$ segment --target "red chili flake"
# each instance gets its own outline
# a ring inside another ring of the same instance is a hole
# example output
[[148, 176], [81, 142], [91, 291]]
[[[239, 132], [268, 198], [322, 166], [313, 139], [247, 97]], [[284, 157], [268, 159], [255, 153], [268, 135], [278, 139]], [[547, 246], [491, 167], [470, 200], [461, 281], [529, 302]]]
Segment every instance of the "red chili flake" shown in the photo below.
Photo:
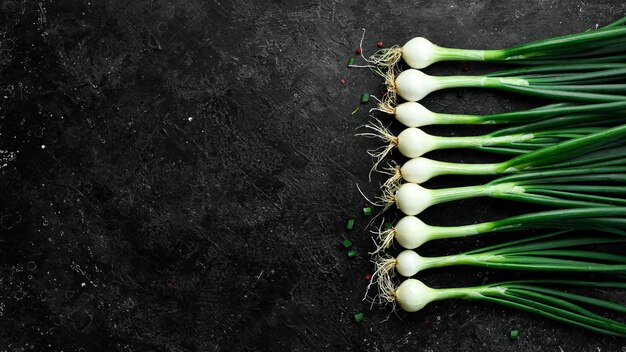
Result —
[[345, 79], [341, 79], [341, 83], [344, 84], [348, 83], [346, 82], [348, 81], [344, 78]]
[[359, 55], [362, 53], [362, 49], [361, 48], [357, 48], [356, 50], [356, 54]]
[[377, 44], [378, 47], [382, 47], [383, 46], [383, 42], [382, 41], [378, 41]]
[[372, 278], [372, 274], [370, 273], [366, 273], [364, 277], [365, 280], [370, 280]]

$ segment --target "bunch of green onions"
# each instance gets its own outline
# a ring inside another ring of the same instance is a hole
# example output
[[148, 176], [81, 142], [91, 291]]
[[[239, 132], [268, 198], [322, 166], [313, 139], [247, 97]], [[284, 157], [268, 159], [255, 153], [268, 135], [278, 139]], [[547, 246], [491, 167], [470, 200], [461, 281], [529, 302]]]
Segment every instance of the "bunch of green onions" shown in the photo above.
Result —
[[378, 284], [381, 298], [393, 304], [397, 303], [402, 309], [410, 312], [419, 310], [432, 301], [455, 298], [488, 301], [524, 310], [594, 331], [626, 337], [626, 325], [593, 313], [575, 304], [580, 303], [626, 313], [626, 306], [602, 300], [560, 291], [545, 287], [546, 283], [551, 286], [555, 284], [600, 287], [626, 288], [626, 284], [618, 282], [596, 282], [565, 280], [532, 280], [505, 282], [474, 287], [447, 289], [433, 289], [414, 279], [408, 279], [398, 286], [394, 285], [394, 270], [404, 277], [412, 277], [421, 270], [456, 265], [468, 265], [509, 270], [554, 271], [575, 272], [624, 273], [626, 269], [626, 256], [568, 248], [573, 246], [607, 244], [626, 241], [624, 238], [598, 237], [583, 237], [559, 239], [549, 239], [562, 233], [553, 233], [545, 235], [511, 242], [505, 244], [492, 246], [455, 255], [439, 257], [422, 257], [412, 250], [402, 251], [395, 259], [389, 256], [376, 258], [376, 270], [372, 280]]
[[[560, 291], [544, 286], [554, 284], [589, 287], [626, 288], [621, 275], [614, 275], [611, 281], [559, 280], [530, 280], [505, 282], [474, 287], [434, 289], [411, 277], [426, 269], [463, 265], [510, 270], [619, 274], [626, 274], [626, 256], [586, 249], [582, 247], [606, 244], [619, 245], [626, 240], [626, 77], [626, 17], [603, 27], [580, 33], [547, 39], [499, 50], [465, 50], [439, 47], [422, 38], [414, 38], [405, 45], [379, 51], [367, 62], [376, 66], [374, 72], [384, 77], [388, 93], [375, 109], [392, 115], [407, 128], [396, 136], [378, 120], [365, 126], [369, 131], [359, 135], [383, 139], [385, 145], [367, 152], [375, 159], [373, 170], [395, 148], [408, 159], [401, 167], [392, 163], [383, 171], [391, 176], [382, 186], [382, 194], [374, 204], [386, 209], [395, 204], [405, 216], [389, 229], [379, 229], [374, 261], [377, 268], [371, 282], [379, 285], [378, 301], [397, 304], [406, 311], [418, 311], [431, 301], [455, 298], [481, 300], [519, 309], [597, 332], [626, 337], [626, 324], [596, 314], [581, 305], [626, 313], [626, 306], [595, 298]], [[434, 113], [417, 102], [436, 90], [463, 87], [490, 88], [557, 101], [531, 110], [484, 115]], [[473, 197], [490, 197], [551, 207], [556, 209], [524, 214], [487, 222], [452, 227], [427, 225], [415, 216], [433, 205]], [[537, 231], [550, 230], [554, 232], [455, 254], [436, 257], [421, 257], [414, 249], [431, 240], [515, 231]], [[514, 64], [525, 66], [478, 76], [430, 76], [418, 70], [438, 61], [472, 60]], [[511, 155], [510, 159], [493, 164], [463, 164], [428, 159], [422, 156], [436, 149], [472, 149], [489, 153]], [[423, 126], [453, 124], [509, 124], [491, 133], [478, 136], [451, 137], [433, 136], [417, 128]], [[442, 189], [428, 189], [419, 184], [441, 175], [497, 175], [495, 179], [483, 184]], [[395, 242], [405, 249], [395, 256], [385, 253]], [[397, 73], [396, 65], [401, 58], [412, 68]], [[408, 279], [396, 285], [396, 273]], [[397, 105], [397, 96], [407, 101]]]
[[[394, 239], [406, 249], [393, 258], [388, 255], [378, 255], [375, 260], [376, 268], [372, 281], [378, 284], [378, 302], [389, 302], [409, 312], [418, 311], [431, 301], [458, 298], [493, 302], [520, 309], [601, 333], [625, 336], [624, 324], [595, 314], [574, 304], [579, 303], [626, 312], [626, 306], [595, 298], [558, 291], [544, 286], [558, 284], [605, 287], [626, 288], [626, 282], [591, 282], [576, 280], [531, 280], [492, 284], [474, 287], [447, 289], [432, 289], [411, 277], [426, 269], [458, 265], [467, 265], [498, 269], [512, 270], [623, 274], [626, 269], [626, 256], [574, 248], [585, 245], [616, 244], [626, 241], [626, 207], [600, 207], [531, 213], [479, 224], [449, 227], [429, 226], [412, 216], [403, 217], [394, 228], [382, 232], [378, 253], [390, 246]], [[460, 254], [437, 257], [422, 257], [412, 250], [431, 240], [470, 236], [487, 233], [541, 229], [554, 228], [560, 231], [465, 252]], [[571, 230], [597, 230], [609, 233], [614, 236], [567, 236]], [[395, 282], [394, 270], [407, 279], [398, 286]]]

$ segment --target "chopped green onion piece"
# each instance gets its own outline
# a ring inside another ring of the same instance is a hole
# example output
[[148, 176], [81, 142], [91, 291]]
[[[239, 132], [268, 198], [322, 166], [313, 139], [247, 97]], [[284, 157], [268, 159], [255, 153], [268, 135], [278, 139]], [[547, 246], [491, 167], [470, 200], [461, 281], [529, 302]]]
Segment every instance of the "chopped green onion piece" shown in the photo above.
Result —
[[387, 229], [392, 229], [393, 225], [393, 224], [389, 222], [385, 222], [384, 226], [386, 230]]
[[361, 103], [363, 103], [364, 104], [369, 102], [369, 94], [367, 93], [363, 93], [361, 97]]
[[511, 330], [509, 333], [509, 339], [514, 340], [516, 340], [517, 339], [519, 334], [518, 331], [519, 330]]
[[349, 219], [346, 224], [346, 230], [352, 230], [354, 226], [354, 221], [355, 223], [354, 219]]
[[359, 323], [363, 321], [364, 317], [364, 314], [360, 312], [355, 314], [354, 315], [355, 322]]
[[356, 250], [352, 249], [348, 252], [348, 257], [352, 258], [356, 256], [357, 254]]
[[346, 239], [342, 242], [342, 243], [345, 248], [350, 248], [352, 246], [352, 242], [350, 240]]
[[372, 214], [372, 210], [371, 207], [367, 207], [363, 208], [363, 213], [365, 216], [369, 216]]
[[351, 57], [348, 62], [347, 66], [349, 67], [354, 64], [355, 60], [353, 57]]

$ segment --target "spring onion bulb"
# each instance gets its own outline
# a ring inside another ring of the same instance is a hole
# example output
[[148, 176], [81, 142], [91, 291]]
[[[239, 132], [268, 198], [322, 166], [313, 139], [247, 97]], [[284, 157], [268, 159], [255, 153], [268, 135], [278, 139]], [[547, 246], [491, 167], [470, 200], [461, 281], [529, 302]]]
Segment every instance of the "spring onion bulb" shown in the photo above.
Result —
[[[626, 125], [606, 129], [578, 138], [569, 140], [515, 157], [503, 162], [490, 164], [469, 164], [438, 161], [421, 157], [414, 158], [408, 161], [401, 167], [392, 164], [383, 171], [391, 176], [384, 186], [384, 192], [389, 193], [398, 186], [401, 180], [414, 183], [423, 183], [434, 177], [442, 175], [478, 175], [511, 174], [523, 171], [527, 172], [541, 170], [560, 170], [562, 175], [582, 174], [596, 172], [602, 172], [600, 167], [626, 165]], [[386, 150], [369, 150], [370, 155], [374, 157], [377, 165], [381, 160], [392, 148]], [[527, 127], [522, 126], [503, 130], [507, 133], [526, 133]], [[389, 132], [381, 126], [372, 126], [378, 129], [377, 136], [391, 136]], [[489, 151], [491, 147], [483, 147], [482, 150]], [[382, 137], [391, 140], [390, 145], [394, 142], [391, 137]]]
[[452, 266], [463, 265], [484, 267], [496, 269], [543, 271], [596, 272], [626, 273], [626, 256], [591, 251], [566, 249], [567, 247], [625, 242], [624, 238], [594, 236], [590, 237], [564, 238], [553, 239], [549, 238], [562, 233], [544, 235], [479, 249], [459, 254], [435, 257], [424, 257], [412, 250], [401, 251], [395, 258], [389, 255], [377, 256], [374, 261], [376, 269], [372, 278], [372, 282], [376, 281], [379, 286], [387, 286], [389, 280], [394, 280], [394, 270], [403, 277], [411, 277], [424, 270]]
[[626, 92], [626, 84], [605, 83], [626, 78], [626, 64], [619, 68], [587, 72], [555, 75], [550, 74], [542, 75], [524, 75], [503, 77], [496, 74], [492, 76], [487, 75], [467, 76], [432, 76], [415, 69], [407, 69], [396, 76], [391, 70], [385, 77], [387, 90], [394, 93], [388, 95], [389, 104], [394, 104], [396, 94], [405, 100], [416, 102], [421, 100], [431, 93], [443, 89], [468, 87], [473, 88], [489, 88], [554, 100], [580, 102], [605, 102], [626, 101], [626, 97], [622, 94]]
[[399, 245], [406, 249], [415, 249], [432, 240], [449, 239], [483, 234], [493, 232], [501, 232], [542, 229], [581, 230], [597, 230], [619, 235], [626, 235], [626, 207], [595, 207], [553, 210], [524, 214], [487, 222], [458, 226], [434, 226], [425, 223], [415, 216], [405, 216], [398, 221], [394, 227], [379, 231], [377, 238], [377, 247], [374, 253], [379, 253], [391, 247], [395, 239]]
[[[417, 128], [406, 128], [396, 137], [377, 119], [376, 122], [363, 126], [373, 131], [357, 134], [361, 136], [380, 139], [389, 144], [370, 155], [380, 160], [392, 149], [396, 148], [405, 156], [409, 158], [417, 158], [431, 151], [445, 149], [470, 149], [499, 154], [519, 155], [550, 146], [568, 140], [603, 131], [605, 128], [588, 126], [579, 127], [573, 126], [545, 130], [541, 129], [545, 123], [539, 123], [536, 129], [533, 125], [503, 129], [483, 135], [455, 137], [433, 136]], [[384, 154], [377, 154], [382, 150]]]
[[381, 288], [378, 297], [379, 301], [397, 304], [402, 309], [408, 312], [415, 312], [421, 310], [430, 302], [451, 299], [464, 299], [490, 302], [517, 309], [596, 332], [611, 335], [626, 337], [626, 324], [601, 316], [582, 307], [577, 304], [620, 312], [626, 312], [626, 306], [600, 299], [553, 289], [544, 286], [565, 285], [587, 287], [616, 288], [625, 289], [626, 284], [619, 282], [603, 282], [568, 280], [519, 280], [473, 287], [453, 288], [432, 288], [415, 279], [407, 279], [397, 287], [393, 285]]
[[420, 127], [430, 125], [473, 124], [498, 124], [535, 122], [548, 119], [545, 123], [552, 127], [561, 126], [571, 126], [594, 121], [598, 123], [602, 121], [613, 121], [624, 116], [626, 112], [626, 102], [615, 102], [609, 103], [587, 104], [558, 103], [523, 111], [484, 115], [449, 114], [432, 112], [419, 103], [415, 102], [406, 102], [393, 106], [387, 102], [381, 102], [376, 110], [391, 114], [400, 122], [407, 127]]
[[612, 54], [618, 54], [625, 51], [626, 28], [622, 26], [624, 18], [597, 30], [589, 31], [541, 40], [498, 50], [469, 50], [441, 47], [434, 44], [422, 37], [417, 37], [410, 40], [402, 47], [395, 46], [388, 49], [383, 49], [374, 54], [370, 60], [373, 64], [385, 67], [394, 67], [401, 58], [412, 68], [421, 69], [427, 67], [436, 62], [445, 61], [494, 61], [521, 64], [549, 64], [563, 61], [573, 63], [604, 62], [620, 61], [621, 55], [608, 56]]

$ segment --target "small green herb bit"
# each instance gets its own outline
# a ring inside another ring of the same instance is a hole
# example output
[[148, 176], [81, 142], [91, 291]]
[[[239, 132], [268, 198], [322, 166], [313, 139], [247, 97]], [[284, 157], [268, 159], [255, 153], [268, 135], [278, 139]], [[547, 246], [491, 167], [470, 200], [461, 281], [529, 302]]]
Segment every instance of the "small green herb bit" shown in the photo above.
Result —
[[360, 312], [359, 312], [355, 314], [354, 313], [354, 318], [355, 322], [359, 323], [363, 321], [364, 319], [364, 314]]

